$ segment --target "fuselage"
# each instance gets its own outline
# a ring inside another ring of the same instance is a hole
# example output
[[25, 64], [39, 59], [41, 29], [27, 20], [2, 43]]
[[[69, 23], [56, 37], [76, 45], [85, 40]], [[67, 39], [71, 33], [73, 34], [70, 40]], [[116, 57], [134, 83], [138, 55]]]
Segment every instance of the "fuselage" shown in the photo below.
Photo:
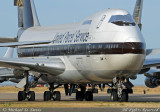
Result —
[[38, 58], [49, 59], [60, 58], [65, 65], [65, 72], [55, 77], [50, 74], [42, 76], [43, 80], [48, 82], [67, 83], [99, 83], [112, 82], [113, 77], [125, 77], [129, 78], [130, 76], [135, 75], [140, 71], [143, 65], [145, 58], [145, 43], [142, 35], [138, 27], [132, 17], [127, 11], [120, 9], [107, 9], [87, 18], [80, 22], [71, 24], [45, 27], [32, 27], [25, 30], [20, 30], [18, 34], [19, 41], [34, 41], [53, 40], [53, 43], [42, 45], [23, 46], [18, 48], [18, 56], [21, 58]]

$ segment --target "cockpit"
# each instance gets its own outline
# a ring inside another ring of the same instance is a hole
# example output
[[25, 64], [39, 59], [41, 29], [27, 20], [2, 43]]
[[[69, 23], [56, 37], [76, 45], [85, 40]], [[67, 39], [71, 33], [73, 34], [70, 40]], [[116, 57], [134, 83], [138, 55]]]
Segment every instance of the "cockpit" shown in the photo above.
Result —
[[135, 26], [136, 25], [133, 19], [130, 14], [126, 14], [128, 15], [115, 15], [111, 16], [110, 21], [109, 19], [109, 23], [112, 23], [119, 26]]

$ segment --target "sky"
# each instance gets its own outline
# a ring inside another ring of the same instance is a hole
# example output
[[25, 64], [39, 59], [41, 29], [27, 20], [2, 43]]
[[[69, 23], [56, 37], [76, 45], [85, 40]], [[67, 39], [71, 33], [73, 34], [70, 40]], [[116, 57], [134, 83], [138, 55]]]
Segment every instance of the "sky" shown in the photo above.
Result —
[[[109, 8], [121, 8], [129, 11], [132, 15], [136, 0], [35, 0], [35, 3], [39, 19], [40, 22], [42, 26], [55, 25], [60, 24], [64, 24], [81, 21], [82, 20], [87, 17], [99, 11]], [[159, 45], [160, 39], [160, 12], [159, 14], [160, 9], [159, 4], [160, 4], [160, 0], [144, 0], [142, 19], [142, 25], [143, 23], [142, 32], [147, 45], [147, 48], [160, 48], [160, 43]], [[0, 0], [0, 37], [15, 37], [17, 33], [18, 28], [17, 11], [17, 7], [13, 6], [13, 1], [15, 0]], [[144, 76], [140, 76], [137, 80], [132, 83], [137, 84], [141, 84], [145, 81], [142, 82], [142, 78], [144, 80]], [[4, 54], [7, 48], [0, 48], [0, 56], [2, 57]], [[148, 57], [150, 58], [155, 57], [159, 57], [159, 55]]]

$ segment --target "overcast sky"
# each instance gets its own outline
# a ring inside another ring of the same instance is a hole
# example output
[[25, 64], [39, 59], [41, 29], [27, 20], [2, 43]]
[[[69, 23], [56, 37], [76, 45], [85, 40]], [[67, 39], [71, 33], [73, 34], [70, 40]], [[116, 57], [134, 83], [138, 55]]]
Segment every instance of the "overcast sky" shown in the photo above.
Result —
[[[104, 9], [111, 8], [121, 8], [129, 11], [132, 15], [136, 0], [35, 0], [35, 3], [38, 15], [41, 25], [45, 26], [50, 25], [63, 24], [80, 21], [81, 20], [95, 13]], [[160, 8], [160, 0], [144, 0], [143, 12], [142, 21], [143, 26], [142, 31], [144, 37], [146, 41], [147, 47], [148, 48], [160, 48], [160, 33], [159, 35], [160, 29], [160, 12], [159, 14]], [[12, 37], [16, 36], [18, 28], [17, 25], [18, 24], [17, 17], [17, 7], [13, 6], [13, 0], [0, 0], [0, 36], [11, 37]], [[4, 52], [5, 52], [6, 48], [1, 48], [0, 56], [3, 56]], [[136, 82], [137, 83], [142, 82], [140, 77]]]

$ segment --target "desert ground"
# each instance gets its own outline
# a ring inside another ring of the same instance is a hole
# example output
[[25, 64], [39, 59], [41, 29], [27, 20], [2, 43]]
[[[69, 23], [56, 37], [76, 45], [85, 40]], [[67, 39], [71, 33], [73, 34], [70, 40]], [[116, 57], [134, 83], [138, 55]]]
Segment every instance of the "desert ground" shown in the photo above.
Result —
[[[128, 101], [130, 102], [111, 102], [109, 99], [110, 95], [106, 93], [107, 89], [106, 87], [104, 91], [100, 91], [99, 89], [99, 94], [94, 95], [95, 98], [94, 101], [76, 101], [75, 99], [75, 95], [74, 93], [72, 97], [67, 96], [67, 98], [64, 94], [64, 89], [62, 88], [57, 89], [57, 91], [61, 91], [62, 95], [62, 101], [57, 102], [53, 101], [49, 101], [45, 102], [43, 100], [43, 92], [48, 90], [48, 87], [37, 87], [33, 89], [30, 90], [35, 91], [36, 95], [38, 96], [36, 101], [34, 102], [30, 102], [26, 101], [20, 102], [17, 101], [17, 94], [20, 90], [16, 88], [13, 86], [3, 86], [5, 87], [0, 87], [0, 108], [12, 107], [14, 108], [16, 107], [21, 108], [25, 107], [30, 108], [34, 107], [45, 108], [107, 108], [105, 107], [114, 108], [130, 108], [134, 107], [139, 108], [159, 108], [160, 106], [160, 87], [156, 88], [153, 89], [142, 86], [135, 86], [133, 89], [134, 93], [133, 95], [129, 95], [131, 96], [131, 100]], [[144, 94], [144, 92], [145, 90], [146, 94]], [[6, 101], [5, 99], [6, 97]]]

